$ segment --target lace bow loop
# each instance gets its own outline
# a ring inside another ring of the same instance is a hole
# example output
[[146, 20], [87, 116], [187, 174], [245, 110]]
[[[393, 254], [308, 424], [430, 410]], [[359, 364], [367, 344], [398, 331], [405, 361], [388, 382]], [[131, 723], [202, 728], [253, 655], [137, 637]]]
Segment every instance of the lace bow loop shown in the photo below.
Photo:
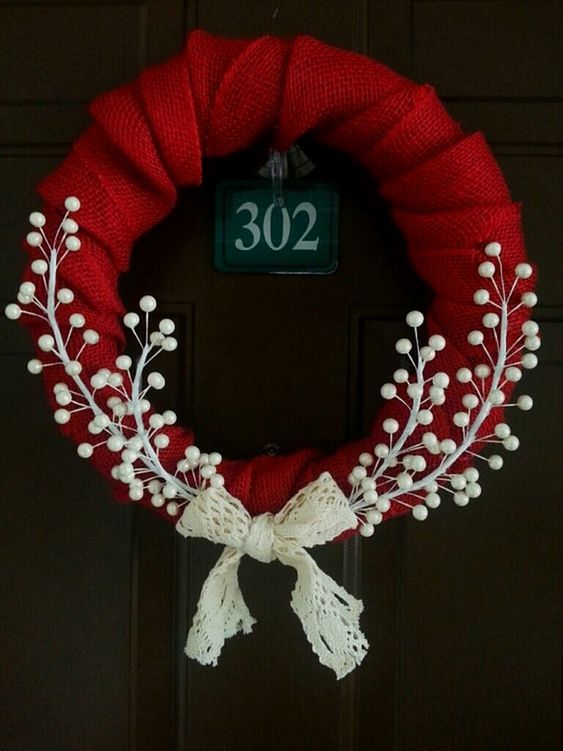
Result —
[[201, 537], [210, 541], [235, 548], [241, 548], [250, 531], [252, 518], [241, 503], [223, 488], [210, 487], [197, 494], [186, 507], [176, 526], [177, 531], [185, 537]]
[[357, 526], [357, 519], [346, 498], [329, 473], [325, 472], [291, 498], [275, 517], [275, 522], [279, 537], [293, 540], [302, 547], [310, 548], [331, 541], [344, 532]]

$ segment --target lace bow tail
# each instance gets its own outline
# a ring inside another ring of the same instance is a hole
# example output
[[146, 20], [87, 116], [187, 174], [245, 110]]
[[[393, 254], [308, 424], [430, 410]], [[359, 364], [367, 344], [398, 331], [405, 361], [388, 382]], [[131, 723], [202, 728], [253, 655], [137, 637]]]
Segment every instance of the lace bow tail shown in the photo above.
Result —
[[235, 548], [226, 547], [208, 576], [202, 588], [197, 611], [188, 635], [185, 650], [186, 655], [204, 665], [216, 665], [225, 641], [240, 631], [250, 633], [255, 622], [246, 605], [239, 587], [238, 578], [238, 568], [242, 553]]
[[334, 671], [339, 680], [361, 663], [367, 652], [369, 645], [359, 626], [359, 618], [363, 608], [362, 602], [354, 597], [321, 570], [309, 554], [299, 546], [283, 545], [284, 550], [276, 551], [280, 561], [295, 568], [297, 572], [297, 582], [292, 594], [291, 606], [301, 622], [306, 635], [320, 662]]

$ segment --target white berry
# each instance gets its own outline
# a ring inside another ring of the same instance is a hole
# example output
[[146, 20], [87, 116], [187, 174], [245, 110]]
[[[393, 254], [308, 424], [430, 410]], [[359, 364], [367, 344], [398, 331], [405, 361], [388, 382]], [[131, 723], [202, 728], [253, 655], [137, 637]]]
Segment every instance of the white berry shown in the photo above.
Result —
[[10, 303], [5, 308], [5, 316], [10, 320], [16, 320], [20, 318], [22, 312], [20, 306], [14, 303]]
[[162, 417], [166, 425], [171, 425], [175, 424], [177, 420], [177, 416], [175, 412], [171, 410], [166, 410], [162, 413]]
[[113, 452], [118, 452], [122, 450], [125, 442], [121, 436], [116, 435], [112, 435], [107, 439], [106, 445], [109, 450]]
[[156, 299], [150, 295], [145, 295], [140, 299], [139, 304], [139, 308], [143, 311], [147, 313], [152, 312], [156, 309], [157, 305]]
[[442, 388], [432, 385], [429, 390], [429, 395], [432, 403], [436, 405], [443, 405], [446, 399], [444, 390]]
[[382, 397], [387, 400], [391, 400], [395, 397], [397, 393], [397, 389], [395, 385], [390, 383], [385, 383], [381, 388], [380, 392]]
[[472, 483], [468, 483], [465, 489], [465, 492], [470, 499], [478, 498], [481, 494], [482, 490], [481, 486], [477, 483], [473, 482]]
[[129, 312], [124, 315], [123, 320], [124, 325], [128, 328], [133, 329], [139, 324], [139, 316], [133, 312]]
[[72, 403], [73, 399], [71, 393], [68, 391], [59, 391], [55, 396], [55, 400], [58, 405], [65, 407]]
[[520, 395], [517, 400], [517, 405], [520, 410], [525, 411], [529, 411], [533, 406], [533, 400], [531, 396], [527, 395]]
[[65, 367], [65, 372], [70, 376], [78, 376], [82, 370], [82, 366], [80, 362], [74, 360], [67, 363]]
[[463, 412], [458, 412], [454, 414], [453, 420], [454, 424], [458, 427], [466, 427], [469, 423], [469, 417], [467, 413]]
[[92, 444], [88, 443], [82, 443], [78, 445], [77, 450], [78, 455], [82, 458], [89, 459], [92, 455], [94, 450]]
[[400, 368], [395, 371], [393, 375], [393, 380], [397, 383], [404, 383], [408, 382], [409, 378], [409, 374], [406, 369]]
[[490, 295], [488, 291], [484, 289], [479, 289], [474, 293], [473, 298], [475, 304], [479, 305], [483, 305], [487, 304], [490, 298]]
[[186, 448], [184, 453], [186, 457], [189, 461], [193, 461], [195, 462], [199, 460], [200, 456], [200, 451], [198, 447], [194, 445], [191, 445]]
[[379, 498], [376, 502], [376, 509], [382, 513], [383, 514], [389, 511], [391, 504], [389, 500], [384, 498]]
[[403, 472], [398, 475], [396, 479], [397, 485], [401, 490], [406, 491], [410, 490], [412, 488], [413, 482], [411, 475], [407, 472]]
[[155, 371], [150, 373], [147, 377], [147, 383], [153, 388], [157, 390], [161, 390], [165, 385], [165, 380], [164, 376], [160, 373]]
[[425, 502], [428, 507], [432, 509], [438, 508], [441, 502], [440, 496], [434, 492], [429, 492], [425, 498]]
[[437, 436], [432, 432], [426, 432], [422, 437], [422, 441], [425, 447], [429, 447], [437, 444], [438, 442]]
[[161, 320], [159, 324], [159, 328], [160, 332], [166, 336], [170, 335], [174, 332], [175, 328], [174, 322], [170, 319], [165, 318]]
[[52, 335], [44, 334], [39, 337], [37, 342], [38, 346], [42, 351], [47, 352], [51, 352], [55, 344], [55, 341]]
[[80, 208], [81, 204], [78, 198], [74, 196], [68, 196], [65, 200], [64, 205], [66, 210], [70, 212], [77, 212]]
[[85, 318], [82, 314], [78, 313], [74, 313], [69, 316], [69, 322], [72, 327], [77, 328], [82, 328], [85, 324]]
[[151, 503], [154, 507], [159, 508], [163, 506], [165, 502], [164, 496], [159, 493], [157, 493], [151, 496]]
[[502, 456], [493, 454], [489, 457], [488, 462], [489, 467], [493, 470], [499, 470], [502, 468], [504, 461]]
[[537, 351], [541, 346], [541, 339], [537, 336], [529, 336], [525, 338], [524, 345], [528, 350], [533, 351]]
[[491, 369], [489, 365], [483, 363], [477, 365], [474, 369], [475, 376], [479, 379], [485, 379], [489, 377], [491, 373]]
[[484, 339], [484, 333], [478, 330], [474, 330], [468, 333], [467, 339], [468, 343], [474, 346], [477, 346], [483, 343]]
[[42, 276], [46, 274], [48, 270], [48, 265], [46, 261], [42, 259], [37, 259], [32, 262], [31, 267], [33, 273], [37, 274]]
[[420, 357], [423, 362], [428, 362], [433, 360], [436, 356], [436, 351], [430, 346], [422, 346], [420, 349]]
[[467, 483], [465, 476], [460, 474], [456, 474], [451, 477], [450, 482], [451, 487], [455, 490], [462, 490], [466, 487]]
[[38, 247], [42, 244], [43, 240], [41, 233], [34, 231], [27, 234], [26, 239], [27, 243], [32, 247]]
[[522, 332], [525, 336], [536, 336], [539, 332], [539, 326], [535, 321], [529, 320], [523, 323], [521, 328]]
[[522, 304], [526, 307], [533, 307], [537, 304], [538, 300], [537, 295], [533, 292], [527, 292], [522, 294], [521, 299]]
[[154, 437], [153, 442], [156, 448], [160, 449], [164, 449], [168, 447], [170, 440], [167, 434], [160, 433]]
[[406, 317], [406, 322], [408, 326], [415, 328], [419, 327], [423, 324], [424, 320], [424, 315], [419, 311], [410, 311]]
[[479, 400], [476, 394], [469, 393], [462, 396], [462, 403], [465, 408], [469, 410], [475, 409], [479, 405]]
[[515, 383], [521, 380], [522, 374], [521, 370], [517, 367], [511, 366], [506, 369], [505, 374], [505, 378], [510, 382]]
[[410, 398], [414, 400], [420, 398], [423, 394], [423, 385], [418, 383], [411, 383], [407, 388], [407, 393]]
[[443, 389], [447, 388], [450, 382], [450, 378], [446, 373], [442, 372], [438, 372], [433, 376], [432, 381], [433, 385]]
[[454, 493], [454, 503], [461, 507], [466, 506], [469, 502], [469, 498], [466, 493], [462, 491], [457, 491], [459, 492]]
[[430, 337], [428, 343], [431, 348], [436, 351], [442, 351], [446, 345], [446, 341], [444, 337], [440, 335], [435, 334]]
[[403, 338], [397, 341], [395, 347], [396, 351], [400, 354], [407, 354], [411, 351], [412, 347], [412, 343], [409, 339]]
[[391, 434], [396, 433], [399, 429], [399, 425], [398, 421], [392, 418], [387, 418], [383, 423], [383, 429], [386, 433]]
[[170, 499], [174, 498], [177, 494], [177, 488], [173, 483], [167, 482], [162, 489], [162, 493], [166, 499]]
[[478, 273], [481, 277], [486, 278], [492, 278], [495, 273], [495, 267], [493, 263], [489, 261], [487, 261], [480, 264], [478, 268]]
[[126, 371], [130, 369], [132, 365], [131, 357], [127, 355], [121, 355], [116, 358], [115, 363], [116, 367], [120, 370]]
[[165, 422], [163, 416], [158, 413], [154, 413], [150, 416], [149, 421], [150, 427], [156, 430], [160, 430], [164, 426]]
[[65, 288], [60, 288], [57, 293], [57, 298], [60, 303], [64, 304], [68, 304], [73, 302], [74, 298], [74, 294], [71, 289]]
[[419, 424], [425, 426], [430, 425], [433, 421], [433, 415], [431, 411], [426, 409], [421, 409], [423, 410], [419, 410], [416, 416], [416, 419]]
[[472, 374], [469, 369], [464, 367], [459, 369], [456, 374], [456, 379], [461, 383], [469, 383], [472, 379]]
[[374, 446], [374, 455], [378, 458], [386, 458], [389, 454], [389, 447], [385, 444], [381, 443]]
[[500, 255], [502, 249], [500, 243], [496, 242], [491, 242], [486, 245], [484, 250], [486, 255], [490, 257], [496, 257]]
[[515, 273], [518, 278], [523, 279], [528, 279], [532, 275], [533, 271], [532, 267], [526, 263], [519, 263], [515, 268]]
[[366, 452], [363, 452], [359, 457], [359, 464], [365, 467], [371, 466], [374, 463], [374, 459], [372, 455]]
[[77, 223], [72, 218], [68, 218], [63, 221], [61, 226], [64, 232], [68, 234], [74, 234], [78, 231], [79, 227]]
[[456, 443], [451, 439], [445, 439], [440, 442], [440, 448], [443, 453], [447, 455], [453, 454], [457, 447]]
[[370, 509], [365, 513], [366, 520], [369, 524], [378, 525], [382, 522], [383, 518], [381, 512], [376, 509]]
[[428, 508], [422, 504], [418, 504], [412, 508], [412, 514], [414, 518], [420, 521], [426, 520], [428, 516]]
[[44, 215], [40, 212], [32, 212], [29, 217], [29, 221], [31, 225], [37, 228], [41, 228], [45, 225], [46, 219]]
[[90, 345], [98, 344], [100, 338], [98, 332], [92, 329], [86, 329], [83, 333], [83, 338], [84, 342]]
[[519, 447], [520, 443], [518, 438], [514, 435], [510, 435], [502, 441], [504, 448], [508, 451], [516, 451]]
[[101, 389], [107, 385], [107, 377], [100, 373], [97, 373], [90, 377], [90, 382], [91, 386], [95, 389]]
[[494, 430], [495, 434], [498, 438], [503, 439], [507, 437], [511, 434], [511, 430], [508, 424], [500, 422], [496, 425]]
[[504, 403], [505, 399], [505, 393], [500, 389], [495, 389], [490, 392], [488, 400], [494, 406], [499, 406]]
[[468, 467], [462, 472], [467, 481], [473, 483], [478, 481], [480, 475], [478, 470], [474, 467]]
[[499, 316], [495, 313], [488, 313], [483, 316], [482, 323], [487, 328], [494, 328], [498, 325], [500, 321]]
[[34, 283], [29, 281], [27, 282], [23, 282], [20, 286], [19, 290], [21, 294], [27, 297], [33, 297], [36, 291], [36, 287]]
[[163, 350], [170, 352], [174, 351], [178, 345], [177, 339], [170, 336], [166, 336], [163, 340], [161, 344]]

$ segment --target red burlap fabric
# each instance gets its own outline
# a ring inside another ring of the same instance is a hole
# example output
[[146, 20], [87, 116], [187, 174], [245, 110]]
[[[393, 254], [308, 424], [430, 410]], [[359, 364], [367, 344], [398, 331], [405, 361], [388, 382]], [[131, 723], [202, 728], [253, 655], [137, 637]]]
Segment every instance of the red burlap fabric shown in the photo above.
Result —
[[[81, 227], [82, 250], [69, 256], [62, 267], [62, 281], [76, 293], [75, 304], [65, 307], [65, 313], [81, 311], [102, 336], [100, 345], [88, 348], [82, 358], [86, 377], [100, 367], [111, 367], [124, 342], [120, 318], [124, 311], [117, 293], [118, 276], [128, 269], [133, 242], [172, 211], [180, 187], [200, 184], [203, 157], [225, 155], [243, 149], [268, 132], [274, 146], [282, 150], [308, 131], [324, 143], [349, 153], [374, 175], [398, 225], [407, 238], [412, 265], [436, 293], [427, 316], [429, 333], [443, 333], [449, 344], [433, 369], [446, 370], [452, 377], [446, 408], [436, 411], [433, 431], [459, 438], [447, 417], [460, 409], [460, 397], [468, 390], [452, 378], [459, 366], [474, 365], [483, 358], [465, 341], [468, 330], [479, 328], [483, 310], [472, 304], [472, 295], [479, 283], [476, 273], [483, 245], [492, 240], [501, 241], [507, 269], [525, 259], [518, 207], [512, 203], [501, 173], [481, 134], [466, 135], [446, 113], [431, 87], [415, 85], [374, 61], [303, 36], [290, 41], [267, 37], [251, 41], [224, 40], [199, 31], [190, 34], [183, 52], [166, 63], [145, 71], [136, 81], [99, 97], [91, 106], [93, 123], [75, 144], [69, 157], [38, 186], [49, 216], [60, 210], [67, 195], [77, 195], [83, 204], [77, 218]], [[374, 421], [370, 435], [326, 457], [309, 448], [284, 457], [257, 457], [249, 461], [226, 461], [220, 466], [230, 492], [241, 499], [252, 514], [279, 510], [294, 492], [327, 469], [342, 487], [359, 454], [384, 438], [380, 426], [385, 416], [398, 416], [398, 407], [387, 403]], [[165, 465], [172, 469], [194, 437], [188, 429], [170, 428], [171, 446], [161, 453]], [[78, 414], [62, 431], [78, 443], [90, 439], [86, 429], [87, 417]], [[118, 456], [98, 448], [92, 461], [107, 477]], [[58, 367], [43, 370], [49, 392], [62, 375]], [[525, 311], [512, 320], [511, 341], [518, 335]], [[125, 486], [115, 484], [118, 498], [126, 499]], [[35, 338], [44, 332], [40, 325], [30, 324]], [[394, 504], [388, 516], [404, 512], [404, 507]]]

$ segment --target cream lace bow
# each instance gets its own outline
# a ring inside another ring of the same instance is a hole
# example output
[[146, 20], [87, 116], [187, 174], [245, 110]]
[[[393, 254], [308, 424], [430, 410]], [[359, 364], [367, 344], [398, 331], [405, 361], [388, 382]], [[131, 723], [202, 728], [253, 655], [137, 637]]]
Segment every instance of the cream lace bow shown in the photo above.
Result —
[[364, 605], [321, 570], [305, 549], [326, 543], [357, 524], [357, 520], [345, 497], [328, 472], [324, 473], [289, 500], [277, 515], [266, 513], [252, 518], [239, 500], [230, 495], [224, 488], [209, 488], [200, 492], [187, 506], [175, 528], [185, 537], [202, 537], [213, 542], [226, 546], [203, 586], [196, 615], [188, 635], [185, 653], [202, 664], [216, 664], [225, 641], [239, 631], [249, 634], [255, 621], [250, 614], [239, 587], [238, 568], [241, 558], [246, 554], [264, 563], [278, 559], [282, 564], [296, 568], [297, 582], [292, 594], [291, 606], [301, 621], [306, 635], [321, 663], [334, 670], [339, 679], [359, 665], [367, 652], [368, 644], [359, 626], [359, 618]]

